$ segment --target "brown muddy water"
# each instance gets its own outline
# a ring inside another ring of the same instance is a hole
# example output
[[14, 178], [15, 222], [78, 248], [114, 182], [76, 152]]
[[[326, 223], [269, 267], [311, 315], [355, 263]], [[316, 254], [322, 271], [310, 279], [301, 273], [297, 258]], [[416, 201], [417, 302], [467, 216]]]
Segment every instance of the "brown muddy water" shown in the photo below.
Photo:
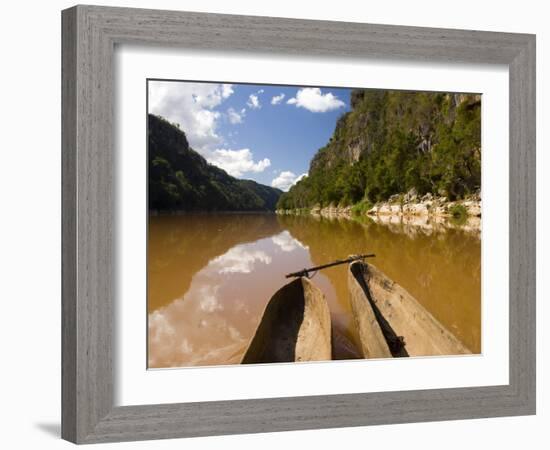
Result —
[[[150, 216], [149, 221], [148, 266], [148, 367], [156, 368], [235, 364], [239, 362], [271, 296], [286, 283], [285, 274], [359, 253], [376, 253], [376, 258], [369, 260], [412, 294], [474, 353], [481, 351], [481, 244], [479, 234], [441, 227], [435, 229], [341, 219], [331, 219], [309, 216], [280, 216], [272, 214], [190, 214], [177, 216]], [[346, 265], [322, 270], [311, 279], [325, 294], [331, 311], [335, 348], [335, 359], [359, 358], [358, 341], [348, 298]]]

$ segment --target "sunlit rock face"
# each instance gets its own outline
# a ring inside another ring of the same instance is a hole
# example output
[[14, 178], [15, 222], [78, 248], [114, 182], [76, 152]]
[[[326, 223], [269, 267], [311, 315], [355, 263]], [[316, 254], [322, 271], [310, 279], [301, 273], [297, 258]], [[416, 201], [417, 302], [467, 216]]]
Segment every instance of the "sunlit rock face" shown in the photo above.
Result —
[[[416, 191], [412, 190], [401, 196], [397, 195], [390, 197], [387, 202], [379, 202], [367, 211], [367, 215], [373, 220], [380, 223], [393, 223], [402, 222], [406, 225], [417, 225], [429, 230], [439, 225], [443, 228], [455, 228], [460, 227], [469, 232], [480, 232], [481, 226], [482, 205], [480, 193], [469, 196], [462, 200], [450, 202], [443, 196], [434, 196], [430, 192], [419, 198]], [[455, 216], [457, 207], [464, 217], [457, 221]], [[384, 216], [391, 216], [393, 219], [385, 219]]]

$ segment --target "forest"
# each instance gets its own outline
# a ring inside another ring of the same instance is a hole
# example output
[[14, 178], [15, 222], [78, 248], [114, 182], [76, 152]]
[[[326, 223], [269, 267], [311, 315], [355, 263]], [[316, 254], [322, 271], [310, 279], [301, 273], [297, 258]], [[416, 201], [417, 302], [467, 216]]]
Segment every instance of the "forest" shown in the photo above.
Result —
[[282, 192], [278, 189], [263, 185], [251, 180], [242, 180], [234, 178], [221, 169], [207, 162], [205, 158], [190, 147], [185, 134], [177, 125], [172, 124], [160, 117], [148, 114], [148, 196], [149, 210], [158, 212], [167, 211], [273, 211]]
[[355, 89], [351, 91], [351, 110], [339, 118], [329, 142], [317, 152], [311, 161], [308, 175], [280, 197], [277, 209], [290, 209], [334, 205], [344, 206], [373, 203], [386, 200], [392, 195], [405, 193], [414, 188], [419, 195], [430, 193], [456, 200], [479, 191], [481, 184], [481, 95]]

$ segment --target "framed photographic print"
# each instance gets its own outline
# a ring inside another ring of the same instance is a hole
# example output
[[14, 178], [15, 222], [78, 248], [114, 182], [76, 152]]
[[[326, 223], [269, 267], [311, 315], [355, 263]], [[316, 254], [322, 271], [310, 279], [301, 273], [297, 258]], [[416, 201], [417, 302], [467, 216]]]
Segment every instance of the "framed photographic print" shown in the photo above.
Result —
[[527, 414], [535, 413], [535, 40], [531, 35], [87, 6], [79, 6], [63, 11], [63, 438], [81, 443], [214, 435]]

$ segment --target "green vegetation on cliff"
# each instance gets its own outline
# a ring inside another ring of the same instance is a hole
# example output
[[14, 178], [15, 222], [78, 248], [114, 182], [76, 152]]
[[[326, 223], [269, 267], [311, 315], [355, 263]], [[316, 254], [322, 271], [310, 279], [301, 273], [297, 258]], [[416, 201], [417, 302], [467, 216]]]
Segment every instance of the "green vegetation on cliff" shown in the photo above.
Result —
[[413, 188], [420, 194], [430, 192], [446, 196], [452, 201], [479, 190], [481, 182], [481, 99], [479, 95], [373, 90], [353, 90], [351, 94], [352, 110], [338, 119], [334, 133], [327, 145], [319, 150], [310, 163], [309, 174], [280, 197], [277, 207], [281, 209], [290, 209], [332, 204], [347, 205], [387, 200], [391, 195], [406, 192]]
[[148, 118], [149, 210], [168, 211], [273, 211], [282, 192], [278, 189], [259, 184], [251, 180], [239, 180], [229, 175], [223, 170], [210, 164], [199, 154], [190, 148], [184, 132], [164, 119], [150, 114]]

